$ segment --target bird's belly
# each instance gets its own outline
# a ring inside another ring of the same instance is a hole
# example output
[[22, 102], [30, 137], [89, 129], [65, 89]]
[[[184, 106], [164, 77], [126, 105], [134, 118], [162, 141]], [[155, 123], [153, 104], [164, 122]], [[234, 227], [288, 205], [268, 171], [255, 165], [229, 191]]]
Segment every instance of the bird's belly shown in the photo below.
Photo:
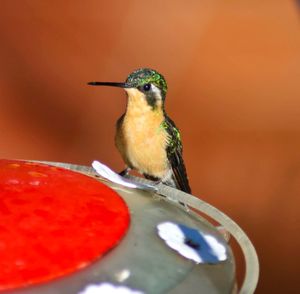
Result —
[[168, 168], [168, 162], [165, 149], [162, 143], [155, 139], [150, 139], [148, 138], [137, 143], [138, 140], [134, 140], [133, 144], [129, 144], [127, 152], [128, 159], [136, 169], [142, 173], [154, 176], [160, 178], [164, 177], [167, 172]]
[[153, 176], [159, 178], [165, 177], [169, 170], [169, 166], [168, 161], [166, 150], [166, 144], [167, 140], [166, 135], [163, 131], [159, 130], [145, 130], [138, 132], [133, 132], [129, 130], [123, 129], [121, 134], [117, 134], [116, 144], [124, 160], [127, 164], [141, 173]]

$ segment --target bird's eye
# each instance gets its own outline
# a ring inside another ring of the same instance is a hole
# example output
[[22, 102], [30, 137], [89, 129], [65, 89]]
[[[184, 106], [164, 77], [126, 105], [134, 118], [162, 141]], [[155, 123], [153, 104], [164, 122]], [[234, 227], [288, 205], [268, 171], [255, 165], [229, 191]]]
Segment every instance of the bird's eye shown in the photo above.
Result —
[[149, 91], [151, 89], [151, 85], [149, 82], [147, 85], [146, 83], [143, 87], [144, 92], [145, 91]]

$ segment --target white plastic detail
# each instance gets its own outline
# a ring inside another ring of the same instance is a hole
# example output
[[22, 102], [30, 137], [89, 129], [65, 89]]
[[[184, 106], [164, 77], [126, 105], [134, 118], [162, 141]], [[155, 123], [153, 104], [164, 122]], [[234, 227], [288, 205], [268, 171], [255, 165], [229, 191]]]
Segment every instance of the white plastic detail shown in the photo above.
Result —
[[109, 168], [105, 165], [95, 160], [94, 162], [93, 160], [92, 166], [99, 175], [106, 179], [111, 181], [112, 182], [131, 188], [137, 188], [137, 185], [134, 184], [128, 181], [121, 176], [116, 173]]
[[137, 290], [133, 290], [125, 286], [121, 286], [110, 284], [112, 283], [105, 282], [100, 284], [95, 284], [89, 285], [82, 291], [77, 294], [143, 294], [145, 293]]

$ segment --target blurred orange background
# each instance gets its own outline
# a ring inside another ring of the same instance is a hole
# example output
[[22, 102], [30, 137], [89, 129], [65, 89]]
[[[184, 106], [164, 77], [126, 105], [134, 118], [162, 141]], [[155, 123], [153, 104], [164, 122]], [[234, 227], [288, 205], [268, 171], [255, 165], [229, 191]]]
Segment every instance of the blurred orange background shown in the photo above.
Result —
[[300, 55], [299, 12], [296, 1], [258, 0], [235, 1], [215, 0], [189, 1], [112, 1], [2, 0], [0, 14], [0, 157], [58, 161], [89, 165], [93, 159], [98, 159], [117, 170], [123, 169], [123, 163], [114, 146], [114, 126], [117, 119], [124, 111], [126, 99], [121, 89], [87, 87], [86, 82], [94, 80], [105, 81], [124, 81], [131, 71], [140, 67], [152, 67], [165, 75], [169, 87], [166, 109], [181, 130], [184, 146], [184, 156], [194, 194], [219, 208], [235, 220], [247, 233], [257, 249], [261, 265], [261, 274], [257, 293], [294, 293], [298, 287], [299, 259], [300, 145]]

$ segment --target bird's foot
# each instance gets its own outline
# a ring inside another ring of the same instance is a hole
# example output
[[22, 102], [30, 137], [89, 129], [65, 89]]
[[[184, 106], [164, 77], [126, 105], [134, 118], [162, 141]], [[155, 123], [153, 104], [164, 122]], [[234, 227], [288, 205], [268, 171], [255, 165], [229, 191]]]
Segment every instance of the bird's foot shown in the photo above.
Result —
[[123, 170], [124, 171], [119, 172], [119, 175], [125, 177], [130, 173], [128, 172], [132, 169], [128, 167]]
[[158, 178], [147, 174], [143, 174], [146, 179], [149, 180], [153, 181], [155, 185], [156, 184], [159, 184], [161, 181], [162, 180]]

